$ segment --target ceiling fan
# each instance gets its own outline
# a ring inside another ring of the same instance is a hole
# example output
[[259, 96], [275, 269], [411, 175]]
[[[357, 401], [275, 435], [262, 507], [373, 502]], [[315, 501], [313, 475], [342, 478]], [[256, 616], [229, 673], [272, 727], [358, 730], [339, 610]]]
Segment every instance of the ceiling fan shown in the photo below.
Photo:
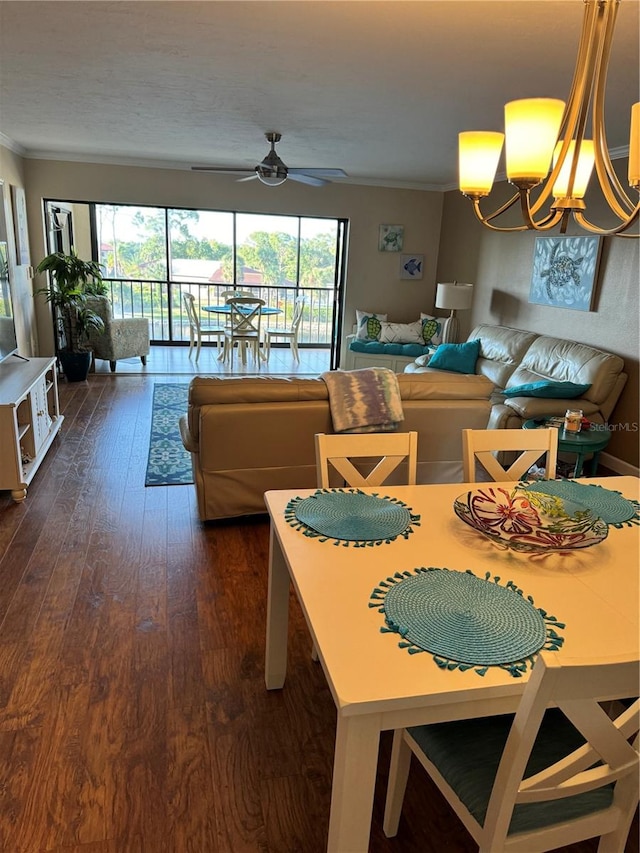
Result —
[[275, 151], [275, 145], [281, 140], [281, 134], [277, 132], [268, 132], [264, 135], [272, 147], [261, 163], [252, 168], [238, 168], [203, 166], [192, 166], [191, 169], [195, 171], [234, 173], [241, 174], [255, 172], [238, 181], [247, 181], [257, 179], [269, 186], [277, 186], [282, 184], [288, 179], [313, 186], [322, 186], [330, 182], [331, 178], [343, 178], [348, 176], [342, 169], [330, 168], [288, 168]]

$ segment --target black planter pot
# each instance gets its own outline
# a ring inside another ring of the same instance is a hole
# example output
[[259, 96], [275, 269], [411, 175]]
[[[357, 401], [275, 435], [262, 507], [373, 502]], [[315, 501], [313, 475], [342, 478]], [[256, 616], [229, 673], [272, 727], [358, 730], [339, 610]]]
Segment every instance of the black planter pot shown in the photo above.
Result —
[[64, 373], [68, 382], [73, 382], [86, 381], [87, 379], [91, 363], [91, 352], [59, 352], [59, 359]]

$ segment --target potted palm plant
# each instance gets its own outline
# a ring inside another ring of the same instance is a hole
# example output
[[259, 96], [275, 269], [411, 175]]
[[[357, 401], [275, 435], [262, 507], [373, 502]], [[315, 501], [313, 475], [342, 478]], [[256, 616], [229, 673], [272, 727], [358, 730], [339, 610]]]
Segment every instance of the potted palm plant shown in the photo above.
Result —
[[58, 252], [46, 256], [36, 267], [38, 273], [50, 273], [48, 286], [37, 291], [45, 294], [47, 300], [52, 306], [57, 335], [57, 353], [67, 381], [86, 381], [91, 362], [91, 352], [88, 335], [91, 330], [104, 331], [104, 321], [87, 305], [87, 296], [106, 294], [106, 288], [103, 282], [100, 264], [95, 261], [86, 261], [79, 258], [72, 248], [69, 254]]

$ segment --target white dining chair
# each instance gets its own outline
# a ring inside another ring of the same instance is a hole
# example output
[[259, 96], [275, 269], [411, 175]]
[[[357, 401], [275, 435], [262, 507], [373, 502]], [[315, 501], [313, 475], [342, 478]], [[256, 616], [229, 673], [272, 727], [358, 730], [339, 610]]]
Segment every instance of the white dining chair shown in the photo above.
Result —
[[[522, 478], [541, 457], [546, 454], [545, 471], [545, 479], [556, 479], [558, 432], [554, 427], [545, 429], [527, 430], [512, 429], [482, 430], [462, 429], [463, 459], [463, 476], [465, 482], [477, 482], [476, 469], [477, 460], [494, 481], [516, 481]], [[495, 453], [519, 451], [520, 455], [505, 468], [496, 457]]]
[[221, 350], [225, 326], [216, 324], [203, 324], [195, 307], [195, 299], [193, 295], [189, 293], [183, 293], [183, 302], [189, 324], [190, 338], [189, 352], [188, 357], [191, 358], [193, 349], [195, 344], [196, 352], [195, 361], [198, 362], [200, 355], [201, 346], [203, 337], [213, 336], [217, 336], [217, 343], [219, 351]]
[[[417, 446], [418, 432], [406, 432], [330, 434], [318, 433], [315, 437], [317, 481], [318, 488], [330, 488], [332, 468], [342, 477], [345, 485], [354, 487], [382, 485], [388, 478], [403, 462], [407, 463], [407, 477], [403, 478], [406, 485], [415, 485], [417, 480]], [[318, 660], [317, 650], [312, 646], [312, 660]], [[356, 465], [362, 466], [362, 471]], [[368, 473], [363, 473], [368, 468]]]
[[291, 324], [288, 328], [269, 327], [264, 330], [265, 346], [265, 360], [269, 360], [271, 344], [272, 340], [278, 338], [290, 341], [291, 352], [295, 361], [299, 363], [298, 341], [299, 329], [302, 321], [306, 296], [301, 295], [295, 298], [294, 309]]
[[407, 464], [407, 475], [404, 481], [407, 485], [415, 485], [417, 478], [417, 444], [418, 432], [406, 432], [329, 434], [320, 433], [315, 435], [317, 480], [318, 488], [329, 488], [331, 480], [331, 467], [336, 471], [348, 486], [358, 487], [382, 485], [397, 468], [406, 460]]
[[[395, 731], [383, 827], [388, 838], [397, 835], [412, 753], [417, 758], [478, 845], [480, 853], [548, 851], [599, 836], [601, 853], [623, 853], [638, 800], [639, 776], [639, 657], [617, 661], [603, 660], [592, 665], [563, 657], [561, 652], [541, 652], [525, 688], [516, 714], [423, 725]], [[612, 697], [630, 697], [623, 702], [609, 703], [608, 714], [599, 701]]]
[[260, 367], [261, 325], [261, 309], [265, 305], [265, 301], [256, 297], [238, 297], [229, 299], [228, 304], [230, 308], [230, 325], [224, 329], [224, 361], [228, 360], [231, 367], [233, 366], [233, 359], [234, 345], [238, 345], [243, 366], [246, 364], [246, 349], [250, 348], [255, 362]]

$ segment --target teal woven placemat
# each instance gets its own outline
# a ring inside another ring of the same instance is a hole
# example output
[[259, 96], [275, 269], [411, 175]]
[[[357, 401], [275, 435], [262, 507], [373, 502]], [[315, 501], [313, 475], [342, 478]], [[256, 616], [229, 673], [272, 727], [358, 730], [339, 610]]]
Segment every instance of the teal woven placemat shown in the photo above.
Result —
[[408, 537], [415, 526], [419, 524], [419, 515], [413, 515], [406, 504], [394, 498], [368, 494], [356, 489], [320, 489], [307, 498], [297, 497], [290, 501], [285, 510], [285, 519], [293, 526], [309, 536], [325, 541], [333, 540], [335, 544], [353, 544], [357, 546], [373, 545], [392, 542], [399, 536]]
[[374, 587], [369, 606], [378, 608], [385, 617], [385, 630], [401, 634], [400, 647], [412, 652], [429, 651], [438, 665], [450, 669], [472, 669], [484, 676], [489, 666], [499, 666], [518, 678], [533, 663], [534, 655], [543, 648], [557, 651], [564, 639], [556, 632], [565, 625], [538, 607], [511, 580], [503, 586], [499, 585], [500, 578], [487, 574], [483, 580], [470, 571], [462, 572], [445, 568], [425, 567], [393, 575]]
[[593, 513], [601, 518], [609, 525], [619, 528], [626, 524], [640, 523], [640, 503], [624, 498], [620, 492], [612, 490], [597, 484], [588, 484], [578, 483], [572, 480], [559, 480], [540, 481], [522, 486], [527, 490], [555, 496], [576, 502], [590, 509]]

